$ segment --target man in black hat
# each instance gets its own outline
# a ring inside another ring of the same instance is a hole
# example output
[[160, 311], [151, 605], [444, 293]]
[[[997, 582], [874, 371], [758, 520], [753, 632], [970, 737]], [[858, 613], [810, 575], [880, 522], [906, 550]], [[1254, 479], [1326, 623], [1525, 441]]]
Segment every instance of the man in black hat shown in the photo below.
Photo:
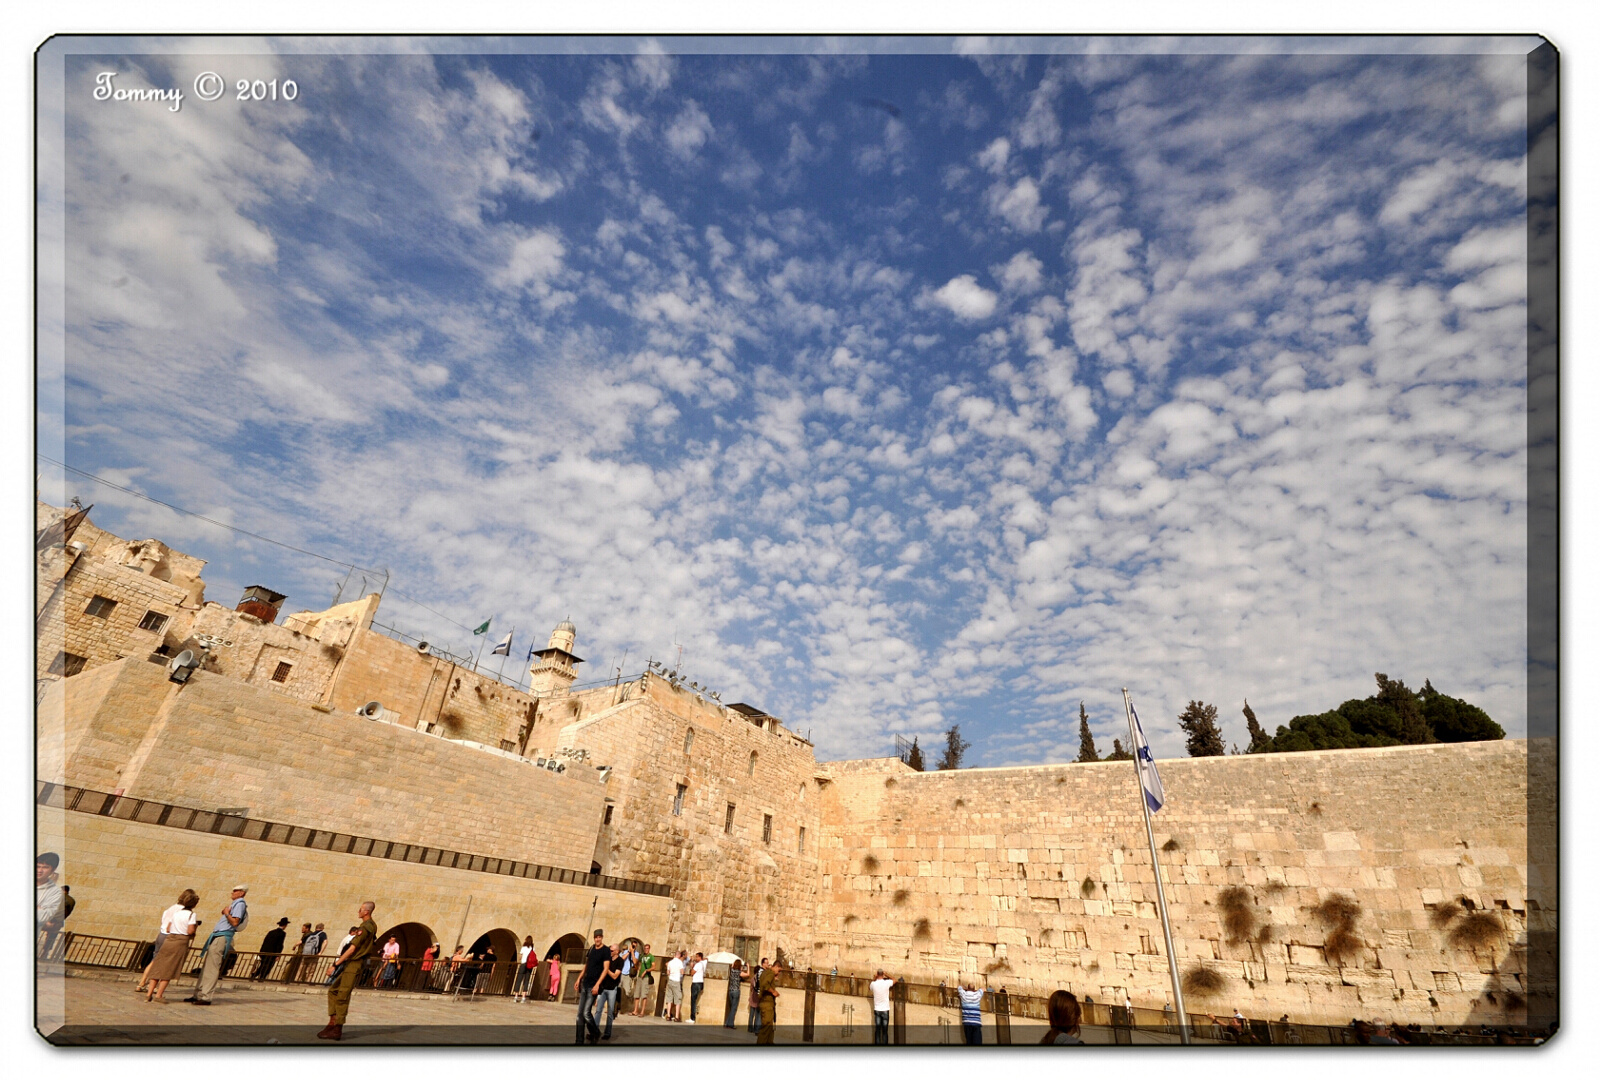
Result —
[[265, 981], [273, 969], [279, 957], [283, 952], [287, 926], [291, 920], [284, 916], [264, 936], [259, 951], [258, 965], [252, 977], [253, 981]]
[[66, 897], [58, 878], [59, 856], [51, 851], [38, 856], [36, 860], [36, 932], [45, 936], [40, 947], [40, 956], [47, 958], [63, 923]]

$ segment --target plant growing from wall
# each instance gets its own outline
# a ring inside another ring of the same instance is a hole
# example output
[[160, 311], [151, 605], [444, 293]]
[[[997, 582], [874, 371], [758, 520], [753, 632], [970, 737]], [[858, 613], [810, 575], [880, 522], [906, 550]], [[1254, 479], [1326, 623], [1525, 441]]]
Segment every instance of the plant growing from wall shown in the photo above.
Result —
[[1490, 948], [1499, 943], [1503, 933], [1503, 927], [1497, 918], [1488, 911], [1474, 911], [1465, 915], [1449, 932], [1449, 943], [1458, 949], [1471, 950]]
[[1080, 887], [1080, 896], [1084, 898], [1089, 898], [1093, 896], [1096, 890], [1096, 884], [1091, 877], [1086, 876], [1083, 880]]
[[911, 892], [907, 889], [902, 888], [895, 891], [892, 898], [892, 902], [897, 906], [902, 906], [911, 898]]
[[1312, 909], [1312, 913], [1327, 929], [1324, 946], [1326, 956], [1337, 964], [1341, 965], [1359, 955], [1363, 944], [1354, 929], [1360, 912], [1359, 904], [1352, 898], [1333, 893]]
[[1216, 996], [1222, 992], [1226, 985], [1226, 978], [1219, 973], [1202, 965], [1196, 965], [1184, 973], [1181, 980], [1182, 988], [1184, 993], [1196, 998]]
[[876, 872], [879, 867], [879, 862], [876, 857], [869, 853], [863, 856], [861, 860], [861, 867], [863, 871], [870, 874]]
[[1249, 941], [1256, 928], [1252, 897], [1248, 890], [1238, 885], [1223, 890], [1218, 899], [1218, 907], [1222, 914], [1222, 923], [1230, 944], [1239, 944]]

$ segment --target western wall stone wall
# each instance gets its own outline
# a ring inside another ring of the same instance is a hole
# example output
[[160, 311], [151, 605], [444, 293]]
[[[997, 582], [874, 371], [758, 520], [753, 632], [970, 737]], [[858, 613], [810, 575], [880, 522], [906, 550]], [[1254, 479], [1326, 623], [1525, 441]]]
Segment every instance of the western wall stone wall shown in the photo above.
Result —
[[[1528, 932], [1554, 928], [1554, 890], [1527, 873], [1528, 742], [1511, 741], [1161, 761], [1167, 804], [1154, 820], [1181, 971], [1203, 968], [1218, 977], [1216, 993], [1188, 995], [1190, 1011], [1226, 1011], [1337, 1024], [1372, 1014], [1421, 1023], [1520, 1018], [1526, 987]], [[835, 779], [824, 794], [822, 876], [814, 964], [865, 974], [880, 966], [918, 981], [974, 980], [1036, 992], [1066, 987], [1081, 995], [1160, 1008], [1171, 994], [1134, 769], [1122, 763], [916, 773], [890, 758], [880, 763], [831, 763]], [[1487, 912], [1501, 932], [1464, 944], [1461, 928], [1471, 911]], [[1554, 957], [1534, 956], [1550, 971]]]
[[199, 671], [184, 686], [170, 682], [164, 665], [129, 659], [65, 680], [55, 692], [66, 696], [65, 706], [41, 705], [41, 723], [54, 714], [65, 718], [60, 754], [46, 748], [57, 741], [41, 727], [39, 779], [199, 808], [248, 807], [251, 816], [585, 871], [603, 810], [605, 786], [596, 770], [579, 767], [559, 775], [512, 757], [482, 751], [407, 728], [313, 706], [231, 678]]
[[[588, 750], [594, 763], [613, 766], [607, 794], [615, 802], [601, 868], [608, 874], [669, 884], [679, 907], [666, 946], [705, 951], [732, 950], [738, 937], [754, 938], [767, 956], [779, 950], [803, 966], [809, 958], [817, 895], [821, 792], [811, 745], [787, 730], [759, 728], [737, 712], [701, 700], [654, 677], [616, 691], [590, 692], [578, 702], [583, 719], [561, 728], [557, 744]], [[678, 784], [686, 787], [681, 814], [672, 813]], [[764, 818], [772, 817], [771, 840], [764, 839]], [[732, 831], [726, 829], [728, 804], [734, 805]]]
[[329, 952], [353, 922], [356, 907], [362, 900], [375, 900], [380, 931], [408, 921], [424, 924], [449, 953], [457, 942], [469, 946], [481, 935], [497, 929], [510, 931], [518, 942], [530, 934], [542, 952], [565, 934], [585, 935], [591, 924], [605, 929], [609, 941], [635, 934], [648, 941], [664, 940], [671, 898], [415, 864], [189, 831], [110, 817], [40, 807], [40, 836], [56, 838], [63, 856], [61, 874], [78, 902], [71, 921], [75, 933], [138, 940], [153, 940], [161, 914], [185, 887], [201, 893], [202, 941], [234, 884], [248, 884], [251, 921], [236, 947], [252, 951], [277, 918], [287, 916], [295, 930], [301, 922], [325, 922], [330, 935]]

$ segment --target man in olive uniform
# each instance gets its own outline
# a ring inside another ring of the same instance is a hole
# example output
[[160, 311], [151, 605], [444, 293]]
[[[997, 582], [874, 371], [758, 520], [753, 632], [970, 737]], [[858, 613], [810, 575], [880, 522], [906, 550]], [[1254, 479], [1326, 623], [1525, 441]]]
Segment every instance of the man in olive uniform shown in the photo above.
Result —
[[377, 927], [371, 917], [375, 909], [375, 902], [367, 901], [358, 906], [359, 927], [347, 946], [337, 959], [337, 973], [329, 985], [328, 996], [330, 1017], [328, 1025], [318, 1033], [318, 1038], [337, 1040], [341, 1037], [353, 990], [360, 982], [365, 967], [364, 960], [373, 953], [376, 947]]
[[761, 1027], [758, 1036], [757, 1044], [771, 1044], [774, 1040], [776, 1029], [776, 1000], [778, 996], [774, 981], [780, 966], [777, 962], [772, 962], [764, 967], [759, 976], [757, 995], [759, 1002]]

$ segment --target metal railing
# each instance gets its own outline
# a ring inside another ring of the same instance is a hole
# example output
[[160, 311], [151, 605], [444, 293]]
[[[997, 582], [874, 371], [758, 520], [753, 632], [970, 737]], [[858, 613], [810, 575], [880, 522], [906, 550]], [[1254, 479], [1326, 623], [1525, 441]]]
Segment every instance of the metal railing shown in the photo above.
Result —
[[[1191, 1012], [1187, 1014], [1191, 1037], [1202, 1041], [1246, 1045], [1357, 1045], [1362, 1041], [1355, 1028], [1248, 1019], [1236, 1025], [1231, 1018]], [[1137, 1030], [1177, 1036], [1176, 1014], [1166, 1010], [1108, 1004], [1080, 999], [1083, 1026], [1108, 1030], [1116, 1044], [1132, 1044]], [[1540, 1033], [1514, 1026], [1472, 1031], [1462, 1028], [1432, 1026], [1418, 1030], [1398, 1027], [1391, 1028], [1398, 1036], [1418, 1045], [1491, 1045], [1505, 1042], [1532, 1043]], [[993, 1017], [998, 1041], [1009, 1044], [1011, 1019], [1048, 1022], [1048, 996], [1013, 994], [1001, 988], [983, 995], [980, 1011]], [[820, 993], [871, 999], [868, 977], [785, 969], [774, 980], [779, 987], [807, 991], [808, 997]], [[903, 1016], [903, 1005], [914, 1004], [958, 1011], [961, 1005], [954, 986], [896, 982], [893, 992], [897, 1016]]]
[[179, 806], [46, 782], [39, 785], [35, 801], [40, 805], [161, 826], [333, 852], [588, 887], [661, 896], [670, 896], [670, 886], [551, 866], [368, 837]]

